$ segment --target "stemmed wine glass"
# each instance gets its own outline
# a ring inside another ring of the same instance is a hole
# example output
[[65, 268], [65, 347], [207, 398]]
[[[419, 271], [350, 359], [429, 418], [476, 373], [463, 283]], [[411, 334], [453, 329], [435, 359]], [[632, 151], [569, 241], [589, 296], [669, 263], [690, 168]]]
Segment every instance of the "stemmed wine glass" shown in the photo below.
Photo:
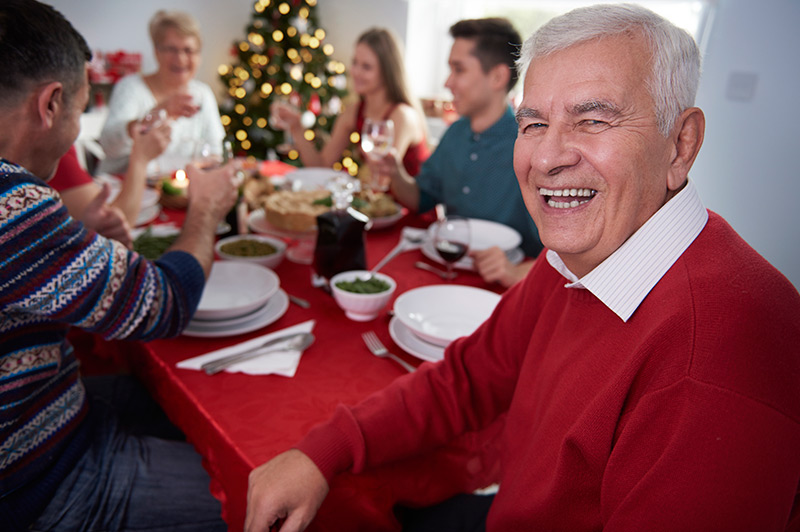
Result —
[[[361, 148], [368, 158], [375, 161], [379, 160], [389, 153], [394, 143], [394, 124], [392, 120], [385, 120], [371, 119], [367, 118], [364, 122], [361, 134]], [[389, 187], [389, 181], [377, 174], [372, 176], [370, 186], [373, 190], [385, 192]]]
[[455, 278], [456, 274], [453, 270], [453, 264], [462, 258], [466, 254], [469, 249], [470, 235], [470, 229], [469, 220], [465, 217], [454, 215], [450, 215], [437, 222], [434, 235], [434, 247], [441, 258], [445, 261], [447, 269], [447, 276], [450, 281]]
[[285, 154], [289, 152], [293, 146], [293, 141], [289, 124], [280, 117], [281, 112], [296, 113], [297, 109], [285, 98], [276, 98], [270, 106], [270, 114], [269, 121], [271, 126], [275, 129], [283, 130], [284, 136], [284, 141], [275, 147], [278, 153]]

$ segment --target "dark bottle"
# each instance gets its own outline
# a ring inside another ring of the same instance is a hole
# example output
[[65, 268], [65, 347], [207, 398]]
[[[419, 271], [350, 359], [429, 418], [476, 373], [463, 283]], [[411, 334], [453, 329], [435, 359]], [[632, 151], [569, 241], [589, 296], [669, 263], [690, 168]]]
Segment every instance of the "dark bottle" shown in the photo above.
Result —
[[350, 206], [353, 196], [353, 192], [357, 191], [358, 181], [341, 176], [333, 181], [330, 187], [332, 191], [332, 210], [317, 216], [317, 225], [318, 231], [315, 249], [313, 266], [317, 275], [329, 279], [338, 273], [350, 270], [362, 270], [366, 269], [365, 246], [365, 227], [369, 221], [368, 217]]
[[[246, 207], [241, 200], [242, 198], [242, 188], [240, 187], [237, 201], [231, 209], [226, 215], [224, 220], [226, 224], [222, 224], [227, 230], [219, 235], [222, 238], [237, 235], [246, 232], [246, 212], [243, 211]], [[234, 158], [232, 142], [227, 139], [223, 141], [223, 163], [226, 163]]]

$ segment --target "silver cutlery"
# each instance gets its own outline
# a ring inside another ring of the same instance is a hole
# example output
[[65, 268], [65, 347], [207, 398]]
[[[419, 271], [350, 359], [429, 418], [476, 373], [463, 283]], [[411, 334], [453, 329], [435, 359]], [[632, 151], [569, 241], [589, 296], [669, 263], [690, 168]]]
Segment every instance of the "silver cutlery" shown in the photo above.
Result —
[[306, 309], [310, 308], [310, 303], [306, 300], [290, 294], [287, 294], [289, 298], [290, 301], [303, 308]]
[[[217, 359], [206, 363], [200, 368], [210, 375], [215, 374], [236, 363], [255, 358], [271, 353], [281, 351], [305, 350], [314, 340], [313, 334], [303, 332], [280, 337], [269, 340], [260, 345], [242, 352]], [[263, 349], [281, 343], [285, 343], [285, 345], [271, 350], [263, 351]]]
[[401, 252], [405, 251], [411, 245], [421, 244], [425, 238], [425, 233], [416, 233], [404, 230], [400, 242], [374, 267], [370, 270], [370, 274], [373, 274], [377, 272], [391, 260]]
[[362, 338], [370, 351], [374, 355], [382, 358], [386, 357], [390, 358], [399, 364], [405, 369], [410, 372], [414, 372], [416, 368], [390, 352], [388, 350], [382, 343], [375, 333], [371, 331], [362, 334]]
[[415, 262], [415, 267], [428, 271], [437, 275], [445, 280], [449, 280], [455, 278], [455, 274], [451, 277], [447, 272], [421, 261]]

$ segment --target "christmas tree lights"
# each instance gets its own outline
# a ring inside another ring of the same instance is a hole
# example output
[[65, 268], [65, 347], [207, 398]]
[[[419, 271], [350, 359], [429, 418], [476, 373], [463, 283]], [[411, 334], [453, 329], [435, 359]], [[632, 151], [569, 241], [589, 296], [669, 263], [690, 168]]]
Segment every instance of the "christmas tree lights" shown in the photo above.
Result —
[[[257, 0], [244, 38], [234, 44], [231, 51], [234, 62], [218, 66], [218, 73], [228, 92], [220, 107], [222, 122], [233, 143], [237, 154], [251, 156], [259, 159], [279, 157], [283, 161], [299, 165], [299, 155], [291, 145], [290, 137], [270, 122], [270, 105], [277, 100], [285, 100], [303, 111], [302, 120], [304, 137], [320, 146], [324, 143], [342, 106], [342, 99], [347, 93], [346, 66], [333, 58], [333, 45], [325, 42], [326, 31], [318, 26], [316, 15], [317, 0]], [[338, 169], [343, 167], [354, 175], [358, 168], [352, 156], [353, 150], [348, 150], [341, 162], [334, 165]]]

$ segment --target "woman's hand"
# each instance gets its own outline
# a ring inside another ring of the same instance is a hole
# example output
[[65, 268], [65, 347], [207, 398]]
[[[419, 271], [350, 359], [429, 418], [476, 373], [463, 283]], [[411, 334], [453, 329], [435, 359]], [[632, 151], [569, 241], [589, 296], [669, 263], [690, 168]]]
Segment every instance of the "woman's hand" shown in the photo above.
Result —
[[174, 119], [180, 117], [190, 117], [194, 115], [200, 110], [200, 106], [195, 103], [192, 95], [185, 93], [177, 93], [172, 95], [165, 100], [159, 103], [151, 112], [163, 109], [167, 112], [168, 117]]
[[279, 129], [286, 131], [297, 131], [302, 127], [301, 120], [301, 113], [296, 107], [285, 101], [279, 100], [273, 102], [270, 106], [270, 122]]

